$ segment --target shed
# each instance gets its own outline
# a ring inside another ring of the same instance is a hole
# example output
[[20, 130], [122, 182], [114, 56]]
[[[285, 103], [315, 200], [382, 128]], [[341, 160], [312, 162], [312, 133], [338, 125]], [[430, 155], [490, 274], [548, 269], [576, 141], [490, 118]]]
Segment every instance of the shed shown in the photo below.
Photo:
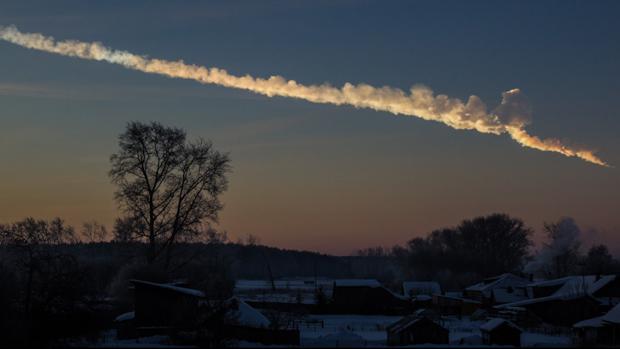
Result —
[[518, 347], [521, 345], [521, 334], [523, 331], [513, 323], [507, 320], [500, 318], [494, 318], [480, 326], [483, 344], [488, 345], [510, 345]]
[[390, 325], [386, 328], [388, 345], [393, 346], [397, 346], [423, 344], [449, 344], [449, 330], [427, 317], [407, 316]]

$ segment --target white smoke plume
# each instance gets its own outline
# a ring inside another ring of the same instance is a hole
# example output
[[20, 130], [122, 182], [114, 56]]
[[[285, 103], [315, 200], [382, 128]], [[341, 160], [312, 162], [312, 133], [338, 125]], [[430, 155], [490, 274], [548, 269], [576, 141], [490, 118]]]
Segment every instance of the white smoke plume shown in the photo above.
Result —
[[561, 256], [565, 256], [577, 252], [581, 244], [581, 237], [582, 233], [580, 228], [572, 218], [565, 217], [560, 219], [557, 223], [553, 223], [547, 226], [550, 231], [547, 231], [549, 240], [543, 247], [533, 260], [524, 266], [524, 272], [534, 274], [549, 272], [553, 269], [557, 258]]
[[349, 105], [359, 108], [367, 108], [399, 115], [413, 116], [443, 123], [455, 129], [471, 130], [498, 135], [506, 133], [522, 146], [544, 151], [556, 152], [569, 157], [577, 157], [597, 165], [608, 166], [605, 162], [596, 156], [593, 151], [568, 146], [555, 139], [541, 139], [527, 133], [525, 127], [529, 121], [530, 111], [519, 88], [504, 92], [501, 105], [491, 112], [487, 111], [486, 105], [474, 94], [466, 102], [443, 95], [436, 95], [428, 87], [417, 85], [412, 87], [409, 92], [387, 86], [381, 87], [374, 87], [367, 84], [356, 84], [346, 83], [339, 89], [328, 84], [316, 85], [304, 85], [292, 80], [287, 80], [280, 76], [272, 76], [268, 78], [256, 78], [248, 75], [235, 76], [222, 69], [199, 66], [178, 61], [170, 61], [152, 58], [124, 51], [111, 49], [98, 42], [87, 43], [73, 40], [61, 41], [36, 33], [22, 33], [15, 26], [0, 27], [0, 39], [27, 48], [73, 57], [107, 62], [120, 65], [130, 69], [177, 78], [193, 80], [205, 84], [212, 84], [246, 90], [271, 97], [278, 96], [302, 99], [311, 102], [338, 105]]

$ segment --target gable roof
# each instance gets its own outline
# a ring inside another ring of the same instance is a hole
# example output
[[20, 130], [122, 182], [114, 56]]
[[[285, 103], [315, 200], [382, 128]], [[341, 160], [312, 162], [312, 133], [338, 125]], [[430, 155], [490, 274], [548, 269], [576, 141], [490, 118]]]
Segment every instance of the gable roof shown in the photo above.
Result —
[[129, 281], [135, 285], [143, 285], [155, 288], [163, 289], [171, 291], [200, 298], [205, 298], [204, 292], [194, 289], [176, 286], [172, 284], [160, 283], [151, 282], [147, 281], [133, 279]]
[[582, 298], [588, 298], [597, 303], [597, 300], [588, 294], [581, 294], [552, 295], [545, 297], [533, 298], [506, 304], [495, 306], [495, 308], [500, 309], [513, 308], [517, 307], [522, 307], [534, 304], [560, 300], [561, 301], [565, 301], [577, 299]]
[[232, 297], [226, 301], [226, 306], [230, 307], [228, 315], [238, 323], [239, 325], [262, 328], [270, 326], [270, 321], [259, 311], [249, 305], [243, 301], [236, 297]]
[[593, 327], [601, 327], [607, 324], [620, 324], [620, 304], [618, 304], [603, 316], [593, 318], [581, 321], [572, 326], [578, 328]]
[[529, 284], [528, 287], [543, 287], [560, 286], [558, 290], [551, 295], [558, 296], [567, 295], [577, 293], [582, 293], [586, 292], [592, 294], [598, 291], [608, 284], [616, 279], [616, 275], [605, 275], [601, 276], [593, 275], [584, 275], [580, 276], [569, 276], [561, 278], [536, 282]]
[[525, 286], [531, 282], [528, 279], [520, 277], [510, 273], [506, 273], [504, 274], [483, 280], [483, 281], [473, 285], [466, 288], [466, 291], [478, 291], [483, 293], [487, 296], [490, 296], [491, 291], [496, 288], [514, 287]]

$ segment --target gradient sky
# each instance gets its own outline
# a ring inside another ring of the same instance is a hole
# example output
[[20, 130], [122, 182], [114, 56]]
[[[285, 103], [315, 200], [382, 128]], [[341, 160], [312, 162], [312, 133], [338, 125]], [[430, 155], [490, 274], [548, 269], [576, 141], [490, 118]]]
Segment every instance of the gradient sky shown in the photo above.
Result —
[[502, 211], [523, 219], [540, 234], [543, 222], [571, 215], [585, 231], [586, 242], [605, 242], [620, 253], [620, 118], [617, 107], [620, 93], [620, 2], [584, 1], [487, 1], [397, 2], [375, 1], [249, 2], [148, 1], [4, 1], [0, 3], [0, 25], [14, 24], [23, 32], [39, 32], [61, 39], [100, 41], [109, 46], [155, 57], [223, 68], [232, 73], [266, 77], [275, 73], [306, 84], [360, 82], [404, 88], [423, 83], [437, 92], [464, 99], [475, 93], [491, 108], [499, 103], [502, 91], [519, 87], [528, 97], [535, 115], [528, 129], [535, 135], [558, 138], [598, 149], [600, 156], [616, 168], [604, 168], [573, 158], [523, 148], [508, 138], [452, 129], [438, 123], [367, 110], [316, 104], [283, 98], [270, 98], [242, 91], [149, 75], [104, 63], [74, 59], [25, 49], [0, 41], [0, 222], [10, 222], [28, 216], [47, 217], [60, 216], [76, 226], [92, 218], [109, 225], [118, 214], [108, 174], [110, 154], [116, 151], [117, 138], [129, 120], [156, 121], [186, 129], [190, 137], [209, 137], [220, 150], [231, 153], [234, 168], [219, 225], [234, 238], [251, 233], [260, 236], [264, 244], [342, 254], [366, 246], [399, 244], [439, 227], [455, 225], [462, 219]]

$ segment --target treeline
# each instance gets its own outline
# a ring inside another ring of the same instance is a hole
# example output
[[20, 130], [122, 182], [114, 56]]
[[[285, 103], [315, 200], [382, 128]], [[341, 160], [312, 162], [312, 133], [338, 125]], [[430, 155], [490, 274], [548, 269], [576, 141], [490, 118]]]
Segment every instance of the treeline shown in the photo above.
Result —
[[258, 245], [255, 237], [236, 243], [228, 242], [224, 235], [212, 231], [199, 242], [177, 242], [168, 259], [148, 263], [146, 256], [151, 247], [148, 243], [136, 241], [99, 241], [102, 237], [84, 239], [72, 228], [59, 219], [48, 221], [29, 218], [15, 223], [0, 225], [0, 332], [3, 336], [0, 346], [14, 347], [18, 346], [43, 347], [51, 345], [62, 345], [61, 341], [67, 338], [84, 337], [96, 339], [102, 330], [110, 327], [115, 316], [133, 309], [128, 280], [136, 278], [157, 282], [182, 281], [191, 287], [203, 290], [211, 299], [226, 299], [232, 295], [235, 280], [239, 278], [264, 279], [299, 276], [344, 278], [357, 277], [350, 264], [342, 258], [315, 253], [286, 250]]
[[585, 250], [581, 240], [581, 231], [572, 218], [563, 218], [556, 222], [544, 224], [546, 241], [539, 250], [535, 250], [532, 238], [532, 229], [526, 226], [523, 221], [505, 214], [493, 214], [464, 220], [457, 226], [435, 230], [422, 237], [413, 238], [404, 246], [396, 246], [392, 248], [373, 247], [358, 251], [357, 255], [373, 258], [392, 258], [401, 268], [401, 277], [413, 280], [437, 280], [446, 288], [461, 289], [484, 278], [506, 273], [515, 273], [527, 277], [557, 278], [569, 275], [596, 274], [611, 274], [620, 272], [620, 262], [612, 256], [605, 245], [594, 245]]

